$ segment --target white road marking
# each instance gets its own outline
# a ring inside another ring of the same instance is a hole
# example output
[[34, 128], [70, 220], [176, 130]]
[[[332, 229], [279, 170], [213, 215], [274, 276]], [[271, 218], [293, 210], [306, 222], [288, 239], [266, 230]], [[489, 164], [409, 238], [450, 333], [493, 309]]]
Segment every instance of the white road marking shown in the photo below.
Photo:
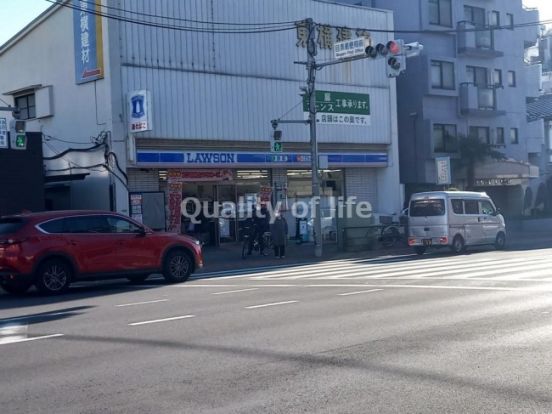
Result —
[[244, 308], [246, 309], [254, 309], [267, 307], [274, 306], [282, 305], [287, 304], [298, 303], [299, 301], [294, 300], [292, 301], [287, 301], [272, 303], [258, 305], [248, 306]]
[[237, 293], [251, 291], [258, 290], [258, 288], [250, 288], [246, 289], [243, 289], [227, 291], [219, 292], [215, 292], [211, 294], [215, 295], [219, 295]]
[[17, 343], [33, 341], [52, 338], [64, 336], [64, 334], [51, 334], [53, 335], [49, 335], [34, 337], [26, 338], [22, 338], [18, 336], [10, 337], [0, 338], [0, 345], [3, 345]]
[[365, 293], [369, 293], [374, 292], [381, 291], [384, 289], [370, 289], [372, 290], [367, 290], [351, 292], [341, 293], [337, 295], [340, 296], [345, 296], [361, 294]]
[[131, 323], [127, 325], [132, 326], [138, 326], [148, 324], [158, 323], [163, 322], [179, 320], [183, 319], [192, 318], [196, 316], [194, 315], [184, 315], [182, 316], [173, 317], [167, 318], [154, 320], [139, 322]]
[[168, 301], [168, 299], [158, 299], [160, 300], [144, 301], [142, 302], [128, 303], [116, 305], [116, 307], [123, 307], [140, 305], [147, 304], [155, 303], [164, 302]]

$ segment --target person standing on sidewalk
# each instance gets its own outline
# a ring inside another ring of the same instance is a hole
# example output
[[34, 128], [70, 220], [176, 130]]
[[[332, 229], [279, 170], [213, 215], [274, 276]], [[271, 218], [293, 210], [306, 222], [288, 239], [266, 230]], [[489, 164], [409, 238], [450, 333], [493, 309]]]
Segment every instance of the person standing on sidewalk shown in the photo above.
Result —
[[276, 258], [285, 258], [285, 246], [287, 238], [288, 230], [287, 222], [283, 216], [278, 212], [274, 221], [271, 225], [271, 234], [273, 242], [275, 254]]

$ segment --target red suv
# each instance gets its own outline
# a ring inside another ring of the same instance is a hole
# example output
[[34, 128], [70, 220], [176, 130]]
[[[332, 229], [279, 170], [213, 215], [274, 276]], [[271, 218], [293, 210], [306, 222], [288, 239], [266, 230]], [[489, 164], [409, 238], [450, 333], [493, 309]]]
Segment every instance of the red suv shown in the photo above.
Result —
[[0, 286], [9, 293], [25, 293], [33, 283], [40, 292], [51, 294], [60, 293], [66, 290], [72, 281], [82, 280], [125, 277], [136, 282], [145, 280], [151, 273], [162, 273], [167, 282], [176, 283], [186, 281], [192, 272], [204, 265], [200, 242], [194, 238], [176, 234], [155, 232], [123, 215], [110, 212], [80, 211], [57, 211], [0, 217]]

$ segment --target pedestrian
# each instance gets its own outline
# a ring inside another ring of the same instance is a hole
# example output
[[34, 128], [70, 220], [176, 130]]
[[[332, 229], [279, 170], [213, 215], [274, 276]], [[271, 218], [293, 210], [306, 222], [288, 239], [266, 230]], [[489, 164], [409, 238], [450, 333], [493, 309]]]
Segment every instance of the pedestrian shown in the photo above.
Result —
[[277, 213], [274, 221], [271, 225], [271, 234], [273, 242], [275, 254], [275, 257], [280, 258], [280, 259], [285, 257], [285, 246], [287, 238], [288, 230], [287, 222], [283, 216], [278, 212]]
[[265, 247], [264, 240], [264, 233], [269, 232], [269, 222], [268, 211], [266, 206], [262, 205], [260, 209], [255, 208], [253, 217], [255, 230], [254, 238], [251, 241], [251, 245], [250, 249], [252, 248], [253, 240], [257, 241], [259, 247], [259, 251], [260, 255], [267, 255], [264, 251]]

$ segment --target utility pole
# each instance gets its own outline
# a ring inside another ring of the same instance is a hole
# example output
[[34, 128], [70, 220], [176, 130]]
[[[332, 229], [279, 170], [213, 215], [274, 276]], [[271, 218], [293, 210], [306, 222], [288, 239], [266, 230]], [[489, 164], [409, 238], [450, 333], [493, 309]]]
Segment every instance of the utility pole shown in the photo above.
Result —
[[315, 250], [315, 257], [321, 257], [323, 251], [322, 240], [321, 217], [320, 194], [319, 171], [318, 146], [316, 132], [316, 95], [315, 80], [317, 67], [315, 57], [317, 53], [315, 34], [316, 26], [311, 18], [306, 20], [308, 32], [307, 53], [307, 62], [306, 66], [308, 74], [307, 85], [307, 92], [309, 100], [309, 118], [310, 130], [311, 162], [312, 192], [314, 204], [313, 219], [314, 225], [313, 234]]

